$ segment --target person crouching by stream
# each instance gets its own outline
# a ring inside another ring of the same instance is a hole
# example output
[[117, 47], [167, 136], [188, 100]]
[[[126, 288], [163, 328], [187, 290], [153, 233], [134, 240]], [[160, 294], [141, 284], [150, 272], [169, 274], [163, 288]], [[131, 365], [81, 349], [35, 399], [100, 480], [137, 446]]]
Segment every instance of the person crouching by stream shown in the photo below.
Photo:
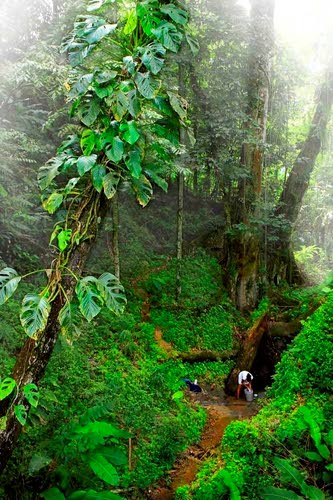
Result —
[[238, 375], [237, 400], [238, 399], [239, 399], [241, 391], [246, 388], [252, 391], [252, 385], [253, 375], [249, 372], [245, 370], [242, 370]]

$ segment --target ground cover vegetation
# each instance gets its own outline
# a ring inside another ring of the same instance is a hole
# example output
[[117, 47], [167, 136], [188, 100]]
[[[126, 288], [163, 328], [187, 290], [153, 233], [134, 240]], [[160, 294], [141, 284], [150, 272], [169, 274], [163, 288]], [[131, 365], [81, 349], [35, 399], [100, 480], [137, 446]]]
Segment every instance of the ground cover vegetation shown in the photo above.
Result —
[[289, 345], [278, 366], [267, 399], [258, 415], [250, 421], [234, 422], [228, 427], [217, 455], [204, 462], [193, 484], [180, 488], [175, 496], [180, 499], [330, 498], [332, 476], [331, 323], [333, 302], [330, 281], [310, 289], [304, 285], [326, 278], [331, 262], [331, 198], [330, 167], [329, 114], [331, 103], [331, 72], [321, 81], [308, 80], [304, 69], [278, 41], [273, 42], [273, 2], [253, 1], [250, 16], [232, 0], [197, 0], [190, 2], [103, 0], [64, 2], [35, 0], [19, 12], [24, 24], [18, 34], [9, 1], [0, 6], [5, 36], [1, 42], [0, 127], [1, 160], [0, 203], [1, 302], [0, 419], [0, 494], [4, 498], [143, 499], [189, 445], [198, 442], [207, 418], [205, 409], [189, 397], [183, 378], [199, 379], [203, 387], [224, 386], [252, 329], [262, 320], [281, 325], [297, 324], [297, 337], [284, 336], [280, 351]]

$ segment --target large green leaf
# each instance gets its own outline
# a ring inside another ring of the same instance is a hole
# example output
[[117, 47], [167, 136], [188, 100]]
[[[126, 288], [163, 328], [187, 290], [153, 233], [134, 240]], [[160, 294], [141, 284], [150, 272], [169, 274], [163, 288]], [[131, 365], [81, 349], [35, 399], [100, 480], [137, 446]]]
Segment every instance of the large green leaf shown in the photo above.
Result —
[[142, 56], [142, 61], [148, 70], [150, 70], [154, 75], [158, 73], [162, 68], [164, 64], [164, 59], [159, 56], [164, 56], [166, 51], [162, 44], [158, 43], [152, 43], [147, 46]]
[[136, 74], [134, 79], [138, 89], [141, 95], [147, 99], [153, 99], [157, 90], [156, 82], [152, 79], [150, 74], [151, 73], [148, 72], [144, 73], [138, 73]]
[[96, 82], [100, 84], [108, 82], [115, 79], [118, 74], [119, 73], [115, 70], [104, 70], [99, 72], [98, 71], [95, 75], [95, 78]]
[[58, 246], [58, 247], [61, 253], [62, 252], [67, 248], [69, 243], [71, 239], [72, 231], [71, 229], [63, 229], [57, 234]]
[[92, 167], [96, 164], [97, 158], [97, 154], [93, 154], [89, 156], [82, 156], [78, 158], [77, 165], [78, 172], [80, 176], [82, 176], [87, 172], [92, 169]]
[[68, 496], [68, 500], [125, 500], [125, 498], [118, 495], [117, 494], [110, 491], [103, 491], [97, 492], [93, 490], [89, 490], [85, 491], [81, 490], [82, 491], [77, 491]]
[[90, 1], [87, 7], [87, 11], [92, 11], [97, 10], [103, 6], [110, 4], [115, 2], [117, 0], [90, 0]]
[[127, 94], [128, 100], [128, 109], [131, 116], [135, 118], [137, 116], [138, 116], [141, 110], [141, 106], [137, 91], [138, 90], [134, 89]]
[[139, 179], [136, 179], [132, 177], [131, 181], [131, 185], [134, 192], [136, 196], [136, 198], [140, 205], [144, 207], [148, 204], [151, 198], [152, 194], [152, 188], [151, 184], [147, 178], [143, 175], [141, 175]]
[[183, 36], [176, 28], [173, 24], [167, 22], [163, 22], [156, 28], [151, 31], [156, 37], [163, 45], [167, 49], [175, 53], [179, 51], [180, 46]]
[[193, 55], [196, 56], [198, 53], [200, 48], [199, 43], [197, 40], [188, 33], [185, 33], [185, 37], [188, 44]]
[[58, 488], [54, 487], [41, 493], [41, 496], [46, 500], [66, 500], [64, 495], [63, 494]]
[[0, 271], [0, 305], [4, 304], [13, 294], [17, 288], [18, 285], [21, 280], [21, 278], [14, 269], [7, 267]]
[[161, 20], [159, 6], [157, 0], [151, 0], [147, 2], [138, 3], [136, 8], [138, 16], [141, 22], [142, 28], [145, 34], [149, 36], [152, 34], [152, 29], [156, 27], [160, 24]]
[[299, 488], [302, 492], [306, 487], [305, 479], [301, 472], [297, 468], [290, 464], [290, 463], [287, 459], [283, 459], [278, 457], [274, 457], [273, 461], [275, 465], [281, 473], [282, 480], [290, 484]]
[[45, 328], [48, 318], [50, 311], [50, 304], [44, 296], [40, 297], [39, 295], [29, 294], [23, 298], [22, 305], [20, 313], [20, 317], [21, 323], [24, 329], [28, 336], [33, 338], [37, 338], [39, 332], [40, 332]]
[[105, 194], [108, 199], [111, 199], [115, 194], [117, 190], [117, 187], [119, 183], [120, 179], [120, 175], [116, 172], [111, 171], [103, 177], [103, 186]]
[[95, 147], [96, 142], [95, 133], [93, 130], [89, 129], [85, 129], [82, 133], [80, 141], [80, 145], [84, 155], [88, 156], [91, 154]]
[[188, 22], [188, 16], [187, 12], [183, 10], [178, 8], [173, 4], [166, 4], [168, 5], [163, 5], [160, 10], [164, 13], [170, 16], [171, 19], [175, 22], [179, 24], [184, 25]]
[[96, 97], [92, 98], [88, 97], [82, 101], [79, 106], [77, 111], [77, 115], [84, 125], [88, 126], [88, 127], [92, 125], [96, 120], [101, 110], [100, 104], [100, 100]]
[[47, 199], [43, 201], [43, 208], [51, 214], [53, 214], [61, 205], [63, 201], [63, 194], [58, 192], [53, 192]]
[[110, 310], [116, 314], [122, 313], [126, 304], [126, 298], [124, 294], [124, 290], [118, 279], [110, 273], [103, 273], [98, 279], [97, 286], [104, 300], [106, 307]]
[[141, 159], [140, 150], [136, 149], [132, 149], [129, 153], [125, 161], [125, 163], [132, 176], [137, 180], [140, 176], [142, 171], [141, 164]]
[[120, 137], [116, 136], [117, 137], [114, 137], [111, 144], [111, 148], [107, 148], [105, 152], [108, 158], [115, 163], [119, 163], [121, 160], [123, 156], [124, 148], [124, 144]]
[[30, 383], [31, 384], [26, 384], [23, 389], [23, 393], [26, 398], [31, 406], [36, 407], [38, 406], [39, 398], [40, 395], [37, 387], [36, 384]]
[[324, 492], [318, 488], [310, 485], [311, 486], [307, 486], [303, 493], [304, 493], [309, 500], [324, 500], [327, 498]]
[[127, 430], [120, 429], [112, 424], [105, 422], [100, 422], [94, 421], [96, 422], [90, 422], [86, 425], [82, 427], [78, 427], [75, 432], [78, 434], [88, 434], [95, 433], [105, 438], [110, 436], [122, 438], [128, 438], [132, 436]]
[[127, 21], [124, 27], [124, 29], [123, 31], [125, 35], [129, 35], [131, 33], [136, 29], [138, 21], [137, 14], [135, 9], [131, 9], [128, 13]]
[[18, 405], [15, 405], [14, 408], [14, 413], [17, 419], [23, 427], [26, 423], [27, 417], [27, 412], [24, 405], [22, 404]]
[[120, 130], [123, 132], [122, 136], [124, 140], [128, 143], [132, 145], [139, 139], [140, 135], [137, 129], [137, 127], [135, 121], [128, 121], [120, 126]]
[[60, 325], [62, 329], [67, 330], [72, 327], [73, 322], [72, 315], [72, 311], [70, 302], [67, 301], [60, 311], [58, 316], [59, 322]]
[[7, 377], [1, 382], [0, 387], [0, 400], [6, 399], [5, 398], [9, 395], [10, 395], [16, 386], [16, 382], [13, 378], [9, 377]]
[[151, 168], [145, 168], [144, 172], [150, 179], [164, 191], [167, 192], [168, 188], [168, 184], [166, 180], [161, 177], [160, 177], [159, 173], [160, 169], [154, 170], [153, 167], [149, 167]]
[[119, 90], [113, 94], [112, 99], [111, 108], [113, 113], [116, 120], [120, 122], [127, 112], [129, 108], [128, 98], [127, 97], [125, 93], [120, 90]]
[[[104, 456], [107, 460], [111, 462], [112, 464], [117, 466], [126, 465], [128, 461], [128, 457], [127, 456], [119, 447], [113, 446], [112, 447], [106, 446], [100, 446], [96, 448], [95, 447], [95, 452], [100, 454]], [[127, 436], [131, 438], [131, 435]], [[123, 437], [125, 436], [121, 436], [119, 437]]]
[[102, 191], [103, 185], [103, 180], [106, 174], [106, 170], [105, 166], [100, 164], [95, 164], [91, 171], [92, 178], [92, 182], [94, 187], [99, 193]]
[[290, 490], [282, 489], [271, 486], [270, 486], [261, 490], [261, 498], [264, 500], [304, 500], [304, 497], [301, 497], [294, 492]]
[[73, 85], [69, 93], [69, 96], [75, 98], [86, 93], [93, 79], [93, 75], [91, 72], [90, 74], [86, 74], [81, 76]]
[[59, 157], [59, 156], [51, 159], [42, 167], [39, 169], [38, 176], [38, 180], [39, 186], [41, 190], [45, 190], [51, 183], [55, 177], [59, 175], [61, 168], [64, 163], [64, 156]]
[[87, 320], [89, 322], [100, 312], [103, 301], [99, 292], [97, 288], [97, 279], [91, 276], [83, 278], [77, 283], [75, 290], [77, 296], [79, 301], [79, 307], [82, 314]]
[[116, 29], [117, 25], [118, 24], [107, 24], [105, 23], [95, 29], [92, 29], [89, 34], [85, 36], [86, 41], [90, 44], [94, 44], [98, 42], [103, 38], [111, 33]]
[[33, 455], [30, 461], [28, 466], [28, 470], [29, 474], [34, 474], [38, 472], [45, 467], [51, 463], [52, 459], [46, 455], [36, 454], [37, 455]]
[[93, 471], [99, 478], [112, 486], [118, 486], [119, 482], [119, 477], [117, 472], [114, 466], [106, 460], [101, 454], [96, 454], [90, 459], [89, 464]]

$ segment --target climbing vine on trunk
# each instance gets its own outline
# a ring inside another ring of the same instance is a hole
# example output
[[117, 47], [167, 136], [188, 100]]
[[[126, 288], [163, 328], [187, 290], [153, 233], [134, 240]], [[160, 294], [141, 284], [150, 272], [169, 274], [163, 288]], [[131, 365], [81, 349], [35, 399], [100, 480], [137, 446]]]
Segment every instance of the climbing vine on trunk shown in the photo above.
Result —
[[[64, 41], [62, 48], [68, 55], [71, 68], [70, 76], [65, 85], [71, 105], [71, 115], [79, 121], [75, 132], [63, 142], [54, 158], [50, 159], [39, 171], [38, 179], [42, 194], [43, 207], [52, 214], [61, 209], [63, 215], [54, 227], [50, 242], [56, 249], [57, 255], [49, 269], [47, 286], [39, 293], [26, 295], [23, 300], [20, 317], [22, 325], [29, 338], [20, 352], [11, 377], [7, 377], [0, 386], [1, 416], [6, 416], [6, 428], [0, 432], [0, 472], [4, 469], [27, 417], [29, 406], [38, 404], [37, 384], [44, 372], [61, 328], [71, 328], [71, 298], [76, 295], [82, 315], [90, 322], [104, 306], [116, 314], [122, 313], [126, 300], [121, 285], [115, 276], [105, 272], [98, 278], [91, 276], [81, 277], [85, 261], [100, 224], [109, 209], [111, 201], [122, 184], [129, 186], [139, 204], [145, 207], [151, 198], [153, 182], [166, 191], [167, 184], [164, 178], [166, 154], [175, 152], [179, 143], [179, 126], [185, 126], [186, 112], [183, 99], [165, 87], [161, 72], [168, 52], [177, 53], [185, 39], [195, 53], [197, 46], [187, 29], [188, 14], [180, 2], [159, 2], [155, 0], [141, 0], [129, 2], [125, 0], [90, 0], [87, 9], [88, 13], [78, 17], [71, 32]], [[6, 268], [0, 272], [0, 303], [6, 302], [15, 291], [23, 276], [19, 276], [14, 269]]]

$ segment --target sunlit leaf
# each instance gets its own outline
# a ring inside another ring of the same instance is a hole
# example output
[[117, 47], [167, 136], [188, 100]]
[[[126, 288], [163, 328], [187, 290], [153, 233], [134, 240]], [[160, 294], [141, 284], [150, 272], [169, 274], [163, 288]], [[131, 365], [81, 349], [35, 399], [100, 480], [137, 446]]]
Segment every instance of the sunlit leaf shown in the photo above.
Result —
[[124, 27], [123, 31], [125, 35], [129, 35], [131, 33], [136, 29], [138, 20], [137, 18], [137, 14], [135, 9], [131, 9], [128, 14], [127, 21]]
[[38, 406], [39, 398], [40, 394], [38, 388], [35, 384], [31, 383], [32, 384], [26, 384], [23, 389], [23, 393], [26, 398], [31, 406], [36, 407]]
[[80, 145], [84, 155], [89, 156], [92, 152], [94, 150], [95, 144], [95, 133], [94, 131], [89, 129], [85, 129], [82, 133], [80, 141]]
[[148, 70], [150, 70], [154, 75], [158, 73], [162, 68], [164, 64], [164, 59], [159, 56], [164, 56], [166, 51], [162, 44], [158, 43], [154, 43], [149, 45], [148, 45], [144, 52], [142, 56], [142, 61]]
[[21, 278], [14, 269], [7, 267], [0, 271], [0, 305], [4, 304], [13, 294], [17, 288], [18, 285], [21, 280]]
[[97, 160], [97, 154], [93, 154], [89, 156], [82, 156], [78, 158], [77, 165], [78, 172], [80, 176], [82, 176], [87, 172], [92, 169], [92, 168], [95, 164]]
[[48, 161], [45, 165], [39, 169], [38, 176], [38, 181], [41, 191], [45, 189], [50, 185], [54, 178], [58, 176], [62, 167], [64, 163], [64, 157], [54, 157]]
[[29, 337], [36, 338], [39, 332], [41, 332], [45, 327], [47, 323], [48, 318], [50, 311], [50, 304], [46, 298], [42, 296], [32, 294], [28, 294], [23, 299], [20, 313], [20, 317], [21, 323], [25, 331]]
[[114, 466], [106, 460], [101, 454], [96, 454], [89, 460], [89, 464], [94, 473], [101, 479], [112, 486], [118, 486], [119, 482], [119, 477], [117, 472]]
[[9, 377], [7, 377], [1, 382], [0, 387], [0, 400], [6, 399], [5, 398], [9, 395], [10, 395], [16, 386], [16, 382], [13, 378]]
[[60, 231], [57, 236], [58, 242], [58, 247], [61, 252], [62, 252], [67, 248], [69, 243], [71, 239], [72, 231], [71, 229], [64, 229]]
[[77, 97], [86, 93], [93, 79], [93, 74], [91, 73], [89, 74], [83, 75], [73, 84], [69, 93], [70, 98], [71, 97]]
[[115, 79], [118, 73], [117, 71], [113, 70], [103, 70], [105, 71], [98, 72], [96, 73], [95, 78], [96, 82], [99, 83], [99, 84], [108, 82]]
[[134, 79], [138, 89], [141, 95], [147, 99], [153, 99], [155, 95], [155, 93], [157, 89], [156, 82], [153, 81], [151, 77], [149, 72], [145, 73], [138, 73], [136, 74]]
[[96, 120], [101, 110], [100, 106], [100, 102], [98, 98], [87, 98], [83, 101], [81, 103], [77, 111], [77, 115], [84, 125], [88, 126], [88, 127], [92, 125]]
[[153, 193], [151, 184], [147, 178], [143, 175], [141, 175], [139, 179], [133, 178], [131, 180], [131, 185], [134, 192], [137, 200], [142, 207], [146, 206], [149, 202]]
[[75, 291], [79, 301], [79, 307], [82, 314], [87, 320], [89, 322], [100, 312], [103, 301], [99, 292], [97, 288], [97, 279], [91, 276], [80, 279], [76, 286]]
[[167, 22], [163, 22], [156, 28], [151, 31], [156, 37], [163, 45], [167, 49], [171, 50], [173, 52], [178, 52], [183, 36], [176, 28], [173, 24]]
[[121, 160], [123, 156], [124, 148], [124, 144], [122, 140], [117, 136], [115, 137], [114, 137], [111, 144], [111, 148], [107, 148], [106, 150], [106, 154], [109, 159], [115, 163], [119, 163]]
[[49, 197], [48, 199], [43, 201], [43, 208], [51, 214], [53, 214], [61, 205], [63, 201], [63, 194], [62, 194], [58, 192], [53, 192]]
[[126, 126], [125, 131], [122, 136], [124, 140], [128, 143], [132, 145], [139, 139], [140, 135], [137, 129], [136, 123], [133, 121], [129, 121], [124, 125]]
[[104, 273], [99, 277], [97, 282], [97, 286], [104, 300], [106, 307], [114, 313], [118, 314], [122, 313], [125, 307], [126, 303], [126, 298], [124, 294], [124, 289], [115, 276], [110, 273]]
[[103, 177], [102, 183], [106, 197], [110, 199], [115, 195], [120, 179], [120, 174], [116, 172], [112, 171], [108, 173]]
[[142, 171], [141, 164], [141, 159], [140, 150], [136, 149], [134, 149], [129, 152], [128, 156], [125, 161], [125, 163], [132, 176], [137, 179], [140, 177]]

